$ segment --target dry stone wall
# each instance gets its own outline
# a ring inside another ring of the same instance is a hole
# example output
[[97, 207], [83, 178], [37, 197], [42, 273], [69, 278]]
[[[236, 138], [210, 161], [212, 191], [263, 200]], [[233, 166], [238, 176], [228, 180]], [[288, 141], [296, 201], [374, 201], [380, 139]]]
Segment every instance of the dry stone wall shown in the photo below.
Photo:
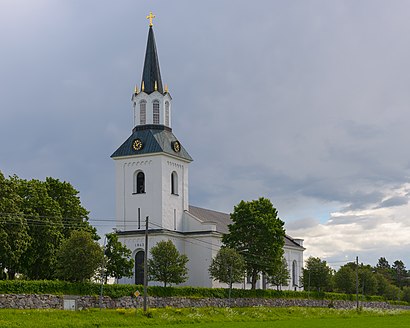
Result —
[[[288, 307], [292, 306], [313, 307], [330, 307], [348, 309], [357, 307], [355, 302], [347, 301], [312, 300], [306, 299], [301, 300], [295, 299], [279, 299], [245, 298], [229, 299], [206, 298], [163, 297], [148, 297], [147, 301], [148, 307], [159, 308], [168, 306], [181, 308], [184, 307], [251, 307], [257, 306], [276, 307]], [[123, 297], [115, 299], [105, 296], [101, 299], [97, 296], [74, 296], [44, 295], [30, 295], [0, 294], [0, 308], [25, 309], [64, 309], [65, 305], [75, 303], [75, 309], [80, 310], [90, 308], [97, 308], [101, 305], [104, 308], [142, 308], [142, 298]], [[360, 302], [360, 306], [367, 308], [389, 309], [400, 308], [410, 310], [410, 306], [397, 306], [382, 302]]]

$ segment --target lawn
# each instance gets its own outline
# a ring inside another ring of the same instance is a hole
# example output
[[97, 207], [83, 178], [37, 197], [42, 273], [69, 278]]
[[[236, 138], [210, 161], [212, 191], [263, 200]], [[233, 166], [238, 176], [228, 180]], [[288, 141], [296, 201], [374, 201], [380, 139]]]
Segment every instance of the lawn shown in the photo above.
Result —
[[140, 311], [120, 309], [116, 310], [101, 310], [94, 309], [74, 312], [58, 310], [20, 310], [0, 309], [0, 327], [133, 327], [137, 326], [142, 327], [147, 326], [160, 327], [171, 326], [197, 328], [207, 327], [214, 328], [248, 328], [279, 327], [283, 328], [290, 327], [341, 327], [345, 328], [364, 327], [370, 327], [374, 328], [395, 326], [395, 328], [410, 327], [410, 311], [397, 311], [363, 310], [358, 312], [351, 310], [341, 310], [317, 308], [268, 308], [259, 307], [255, 308], [197, 308], [175, 309], [177, 308], [150, 309], [146, 316]]

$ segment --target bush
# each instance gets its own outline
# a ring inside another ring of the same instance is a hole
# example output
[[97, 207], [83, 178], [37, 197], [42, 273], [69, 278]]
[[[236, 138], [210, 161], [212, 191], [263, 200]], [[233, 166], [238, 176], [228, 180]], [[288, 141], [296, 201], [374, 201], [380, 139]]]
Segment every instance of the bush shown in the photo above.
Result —
[[[14, 280], [2, 280], [0, 283], [0, 294], [46, 294], [69, 295], [87, 295], [94, 296], [100, 294], [100, 284], [87, 282], [79, 283], [73, 283], [62, 281], [36, 281]], [[262, 290], [258, 289], [254, 290], [232, 289], [231, 298], [274, 298], [301, 299], [338, 300], [355, 301], [357, 295], [353, 294], [345, 294], [322, 292], [289, 291], [267, 290]], [[179, 287], [148, 286], [148, 296], [167, 297], [215, 298], [228, 298], [229, 289], [219, 288]], [[126, 296], [132, 296], [136, 289], [143, 293], [143, 286], [139, 285], [125, 285], [116, 284], [112, 285], [104, 285], [103, 294], [110, 297], [115, 298]], [[360, 300], [372, 301], [383, 301], [382, 296], [366, 296]]]

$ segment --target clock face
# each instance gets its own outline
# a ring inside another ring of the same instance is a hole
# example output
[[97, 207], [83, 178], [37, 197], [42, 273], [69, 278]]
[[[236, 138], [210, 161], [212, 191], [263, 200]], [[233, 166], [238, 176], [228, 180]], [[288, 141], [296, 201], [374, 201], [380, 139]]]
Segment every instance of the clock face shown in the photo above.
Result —
[[139, 139], [135, 139], [132, 144], [132, 148], [137, 151], [142, 149], [143, 145], [142, 141]]
[[181, 146], [179, 142], [180, 141], [175, 141], [172, 143], [172, 147], [175, 152], [180, 152], [181, 148]]

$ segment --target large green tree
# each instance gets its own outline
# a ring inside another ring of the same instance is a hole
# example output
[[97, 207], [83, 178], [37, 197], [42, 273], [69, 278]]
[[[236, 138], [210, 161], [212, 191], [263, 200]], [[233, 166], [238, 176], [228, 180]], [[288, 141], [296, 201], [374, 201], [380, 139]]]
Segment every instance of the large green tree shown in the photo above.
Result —
[[88, 280], [93, 277], [99, 267], [101, 266], [103, 258], [103, 251], [101, 246], [93, 238], [92, 234], [87, 231], [73, 231], [68, 239], [64, 240], [59, 249], [58, 249], [55, 275], [58, 279], [74, 282], [79, 282]]
[[91, 232], [94, 239], [98, 239], [95, 229], [88, 222], [88, 212], [81, 204], [77, 191], [68, 182], [61, 182], [57, 179], [47, 177], [45, 181], [35, 180], [25, 180], [15, 176], [6, 179], [0, 171], [0, 278], [5, 276], [3, 272], [7, 272], [7, 277], [12, 280], [16, 273], [23, 273], [28, 279], [51, 279], [54, 274], [56, 259], [56, 253], [63, 240], [68, 237], [73, 230], [85, 230]]
[[187, 256], [183, 254], [180, 254], [171, 240], [158, 242], [150, 251], [152, 258], [148, 260], [148, 273], [151, 280], [163, 282], [165, 287], [170, 284], [179, 284], [184, 282], [188, 279], [187, 275], [188, 271], [186, 267], [188, 260]]
[[211, 277], [216, 280], [220, 282], [228, 284], [229, 288], [232, 288], [232, 284], [243, 281], [244, 277], [245, 269], [245, 263], [243, 257], [233, 249], [226, 247], [222, 247], [217, 254], [213, 259], [209, 268], [209, 272]]
[[318, 291], [318, 292], [331, 290], [332, 286], [332, 276], [333, 272], [331, 268], [327, 265], [326, 261], [322, 260], [317, 257], [310, 257], [306, 260], [305, 267], [303, 270], [303, 284], [305, 290], [310, 290], [314, 289]]
[[21, 271], [21, 258], [26, 251], [30, 243], [30, 238], [28, 232], [27, 222], [20, 209], [22, 200], [17, 191], [16, 179], [5, 179], [4, 175], [0, 172], [0, 279], [8, 278], [9, 279], [14, 279], [16, 273]]
[[277, 211], [273, 206], [269, 199], [263, 198], [258, 198], [260, 199], [247, 202], [243, 201], [236, 205], [231, 216], [233, 223], [228, 225], [229, 233], [223, 236], [222, 240], [225, 245], [236, 250], [243, 256], [246, 264], [246, 269], [251, 278], [252, 289], [255, 289], [258, 277], [261, 272], [269, 275], [281, 261], [283, 254], [284, 239], [285, 235], [284, 224], [278, 217]]
[[28, 230], [31, 242], [22, 259], [23, 267], [23, 272], [29, 279], [51, 279], [54, 275], [57, 250], [63, 240], [63, 226], [61, 212], [58, 203], [49, 196], [45, 184], [38, 180], [24, 180], [18, 179], [19, 189], [19, 194], [22, 199], [21, 209], [25, 216], [28, 223], [29, 230]]
[[407, 273], [407, 272], [406, 268], [404, 264], [401, 260], [397, 260], [393, 263], [392, 267], [393, 275], [396, 286], [398, 286], [400, 289], [406, 283]]
[[[349, 294], [353, 294], [356, 293], [356, 277], [355, 268], [350, 265], [344, 265], [335, 273], [334, 277], [335, 287], [336, 291]], [[357, 264], [352, 263], [355, 265]]]
[[132, 277], [133, 274], [134, 260], [130, 258], [131, 254], [131, 250], [130, 250], [118, 240], [118, 235], [114, 233], [110, 233], [106, 235], [107, 240], [107, 244], [105, 248], [105, 273], [104, 275], [106, 284], [108, 277], [113, 277], [117, 279], [124, 277]]
[[69, 237], [73, 230], [85, 230], [91, 232], [95, 240], [99, 239], [96, 232], [96, 229], [89, 224], [88, 220], [89, 220], [88, 216], [89, 212], [82, 206], [79, 196], [79, 192], [68, 182], [50, 177], [46, 177], [45, 183], [48, 195], [55, 201], [58, 203], [62, 219], [63, 227], [62, 232], [65, 238]]

